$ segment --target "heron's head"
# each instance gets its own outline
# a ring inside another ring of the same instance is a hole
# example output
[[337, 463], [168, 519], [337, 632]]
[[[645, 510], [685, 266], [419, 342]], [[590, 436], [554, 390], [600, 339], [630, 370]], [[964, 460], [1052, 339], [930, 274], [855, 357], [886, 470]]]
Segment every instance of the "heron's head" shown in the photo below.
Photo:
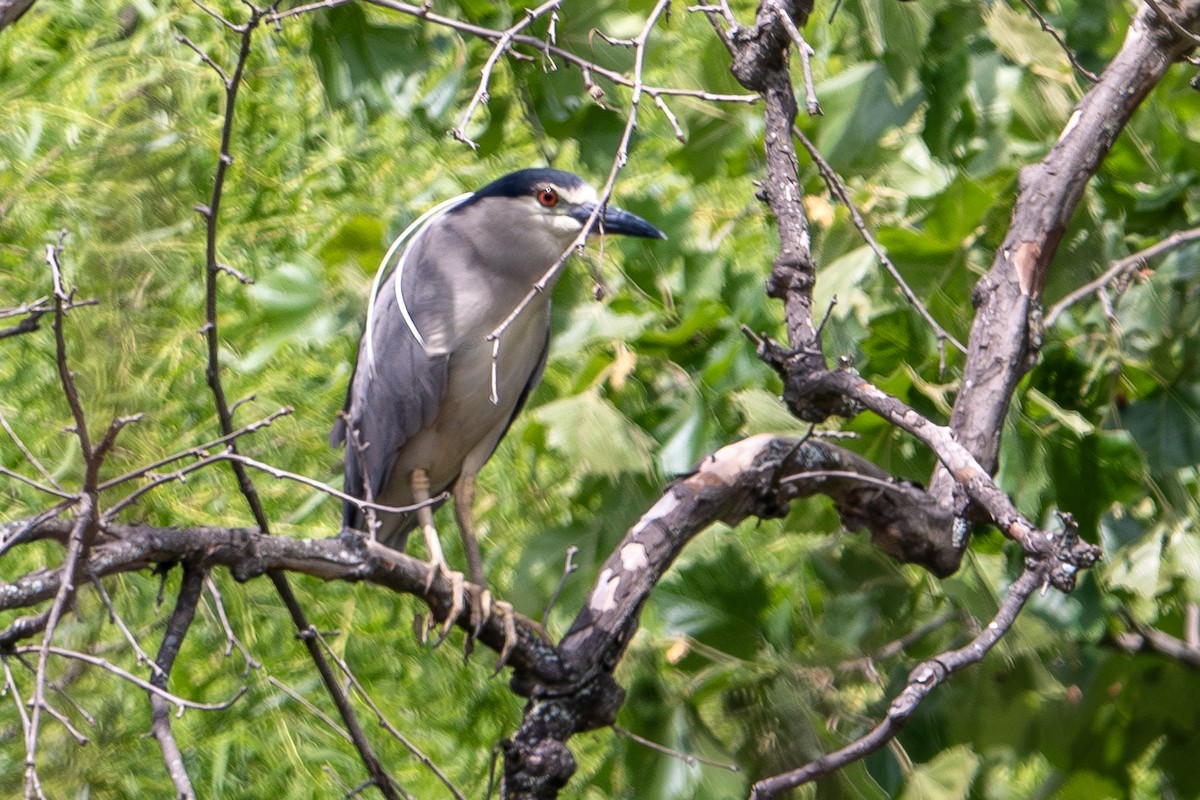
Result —
[[[486, 224], [520, 225], [526, 233], [548, 232], [564, 246], [578, 235], [597, 208], [598, 192], [579, 176], [565, 171], [545, 168], [519, 170], [500, 178], [477, 191], [463, 206], [477, 206]], [[667, 239], [666, 234], [642, 218], [609, 204], [599, 214], [593, 233], [618, 234], [649, 238]]]

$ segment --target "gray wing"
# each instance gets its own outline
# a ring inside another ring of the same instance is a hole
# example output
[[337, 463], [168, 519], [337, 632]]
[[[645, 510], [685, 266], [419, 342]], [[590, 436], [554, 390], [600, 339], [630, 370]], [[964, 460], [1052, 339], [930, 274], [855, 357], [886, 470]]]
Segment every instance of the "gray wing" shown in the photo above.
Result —
[[[331, 444], [345, 443], [345, 493], [360, 498], [366, 497], [366, 487], [370, 487], [372, 498], [380, 496], [399, 451], [416, 433], [433, 422], [447, 386], [448, 355], [428, 355], [406, 324], [396, 301], [393, 272], [383, 283], [377, 296], [373, 329], [364, 332], [342, 415], [335, 424], [331, 436]], [[365, 527], [364, 514], [352, 503], [345, 503], [343, 526], [361, 530]], [[368, 335], [372, 338], [374, 370], [366, 361]], [[355, 430], [362, 447], [356, 447], [347, 430], [347, 423]]]

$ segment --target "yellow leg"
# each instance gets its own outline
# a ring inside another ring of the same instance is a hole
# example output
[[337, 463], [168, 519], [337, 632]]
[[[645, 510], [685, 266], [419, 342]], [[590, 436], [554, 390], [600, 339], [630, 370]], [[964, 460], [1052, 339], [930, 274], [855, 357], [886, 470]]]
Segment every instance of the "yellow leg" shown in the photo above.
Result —
[[[434, 524], [432, 508], [426, 504], [418, 510], [418, 519], [425, 539], [431, 567], [426, 586], [427, 590], [431, 587], [436, 573], [440, 572], [449, 580], [451, 587], [451, 604], [443, 624], [442, 636], [443, 640], [464, 608], [462, 597], [464, 593], [463, 574], [449, 570]], [[420, 504], [430, 499], [430, 483], [426, 471], [418, 468], [412, 472], [411, 481], [414, 500]]]
[[475, 476], [464, 472], [457, 481], [454, 491], [454, 510], [463, 544], [471, 582], [481, 587], [486, 587], [486, 579], [482, 565], [481, 553], [475, 533], [473, 518], [473, 501], [475, 490]]
[[[425, 541], [430, 563], [438, 565], [445, 569], [447, 565], [437, 532], [434, 526], [432, 507], [427, 504], [417, 510], [418, 519]], [[417, 468], [413, 472], [411, 478], [412, 489], [414, 501], [418, 503], [426, 503], [430, 498], [430, 483], [427, 474], [424, 469]]]

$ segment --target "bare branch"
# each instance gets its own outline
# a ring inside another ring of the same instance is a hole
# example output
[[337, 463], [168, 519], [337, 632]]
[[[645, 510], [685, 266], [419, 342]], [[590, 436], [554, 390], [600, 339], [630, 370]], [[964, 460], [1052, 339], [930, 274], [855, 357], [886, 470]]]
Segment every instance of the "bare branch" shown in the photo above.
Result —
[[309, 700], [294, 689], [285, 684], [274, 676], [268, 675], [267, 680], [305, 708], [310, 713], [317, 718], [330, 730], [342, 738], [348, 743], [353, 744], [353, 740], [348, 732], [339, 724]]
[[[201, 210], [205, 223], [205, 323], [203, 327], [207, 349], [206, 377], [216, 408], [222, 437], [228, 438], [226, 445], [232, 455], [237, 455], [237, 441], [231, 436], [234, 432], [233, 411], [228, 402], [221, 379], [220, 340], [218, 325], [218, 277], [223, 271], [230, 272], [217, 258], [219, 216], [225, 182], [233, 160], [231, 148], [236, 102], [250, 53], [254, 34], [264, 19], [276, 19], [276, 1], [268, 8], [262, 10], [252, 5], [245, 25], [235, 26], [212, 11], [208, 12], [239, 35], [239, 51], [233, 71], [225, 78], [225, 98], [221, 138], [209, 204]], [[337, 708], [372, 781], [387, 800], [398, 800], [397, 790], [366, 737], [351, 705], [319, 647], [311, 636], [312, 627], [292, 590], [285, 572], [272, 572], [269, 576], [321, 677], [327, 691]], [[231, 465], [239, 487], [261, 532], [269, 535], [269, 523], [263, 506], [244, 464], [231, 458]]]
[[1105, 272], [1095, 279], [1084, 284], [1062, 298], [1047, 312], [1044, 323], [1047, 328], [1052, 327], [1066, 310], [1093, 293], [1103, 298], [1108, 287], [1113, 285], [1119, 288], [1126, 285], [1130, 274], [1146, 268], [1148, 260], [1167, 253], [1184, 245], [1200, 240], [1200, 228], [1192, 228], [1187, 230], [1174, 232], [1162, 240], [1137, 252], [1113, 262]]
[[[150, 681], [152, 685], [166, 691], [170, 672], [192, 622], [206, 576], [205, 571], [185, 561], [183, 568], [183, 577], [176, 604], [166, 627]], [[168, 701], [152, 691], [149, 696], [152, 711], [151, 731], [159, 743], [167, 769], [179, 800], [190, 800], [196, 796], [183, 761], [183, 757], [171, 728]]]
[[324, 637], [317, 633], [316, 637], [323, 647], [328, 657], [334, 661], [342, 671], [346, 679], [375, 715], [379, 724], [432, 773], [447, 789], [456, 800], [467, 800], [463, 794], [443, 771], [429, 757], [390, 722], [354, 674], [345, 660], [333, 651]]
[[1075, 54], [1055, 28], [1051, 26], [1030, 0], [1021, 0], [1024, 4], [1037, 19], [1042, 29], [1052, 37], [1062, 50], [1074, 68], [1082, 75], [1090, 81], [1094, 83], [1100, 79], [1097, 75], [1084, 67], [1078, 60]]
[[262, 666], [257, 660], [253, 658], [248, 649], [234, 633], [224, 605], [223, 598], [215, 582], [209, 574], [205, 576], [205, 587], [212, 599], [216, 611], [216, 615], [226, 635], [227, 643], [225, 653], [226, 657], [230, 656], [234, 647], [238, 649], [242, 656], [246, 666], [243, 675], [247, 675], [251, 669], [257, 669]]
[[[617, 71], [606, 68], [544, 40], [531, 36], [518, 34], [511, 37], [512, 44], [527, 47], [550, 58], [555, 58], [606, 79], [616, 85], [635, 88], [636, 81]], [[504, 31], [484, 27], [434, 13], [424, 6], [419, 6], [393, 0], [367, 0], [373, 4], [472, 36], [494, 42], [503, 37]], [[642, 91], [652, 97], [657, 95], [687, 97], [708, 102], [754, 104], [759, 98], [752, 94], [722, 94], [696, 89], [642, 85]], [[273, 15], [272, 21], [308, 12], [314, 9], [340, 5], [339, 0], [322, 1]]]
[[691, 767], [695, 767], [701, 763], [732, 772], [740, 772], [740, 767], [736, 764], [720, 762], [703, 757], [675, 750], [640, 736], [619, 725], [614, 724], [610, 727], [617, 735], [628, 739], [660, 753], [683, 761]]
[[750, 796], [752, 800], [766, 800], [828, 774], [875, 751], [895, 737], [930, 693], [953, 674], [980, 661], [1010, 629], [1030, 595], [1045, 583], [1048, 577], [1048, 561], [1027, 568], [1011, 586], [998, 612], [974, 639], [963, 647], [942, 653], [918, 665], [911, 672], [906, 687], [892, 700], [886, 718], [867, 734], [844, 747], [794, 770], [755, 782]]
[[142, 477], [151, 472], [176, 461], [191, 457], [204, 457], [210, 449], [227, 443], [242, 436], [256, 432], [271, 425], [276, 419], [293, 413], [292, 407], [284, 407], [261, 419], [240, 428], [228, 434], [156, 461], [98, 484], [98, 490], [103, 491], [136, 478]]
[[49, 619], [51, 609], [47, 609], [35, 615], [19, 617], [0, 633], [0, 652], [4, 651], [16, 642], [22, 639], [28, 638], [44, 631]]
[[106, 510], [101, 520], [105, 524], [116, 518], [118, 513], [152, 490], [171, 482], [185, 480], [187, 475], [217, 463], [226, 462], [247, 466], [264, 472], [276, 478], [291, 480], [310, 487], [345, 502], [349, 502], [361, 508], [396, 513], [412, 511], [427, 505], [435, 505], [444, 501], [447, 496], [446, 491], [424, 502], [401, 507], [387, 506], [359, 499], [314, 479], [276, 467], [232, 451], [228, 443], [225, 451], [202, 458], [173, 472], [158, 476], [128, 495]]
[[65, 489], [61, 485], [28, 448], [10, 425], [4, 414], [0, 411], [0, 425], [20, 451], [27, 463], [31, 464], [48, 484], [58, 491], [65, 493]]
[[811, 68], [811, 56], [816, 53], [803, 37], [799, 29], [780, 0], [768, 0], [766, 5], [772, 9], [794, 43], [801, 60], [806, 99], [806, 110], [809, 116], [818, 116], [823, 114], [816, 93]]
[[925, 305], [907, 283], [883, 247], [875, 238], [852, 199], [848, 188], [837, 173], [821, 154], [813, 142], [797, 128], [793, 128], [793, 132], [810, 155], [830, 190], [842, 203], [847, 209], [856, 228], [864, 240], [897, 284], [908, 301], [918, 312], [934, 332], [940, 344], [948, 342], [961, 352], [966, 354], [967, 348], [937, 321]]
[[[1189, 42], [1192, 47], [1200, 46], [1200, 37], [1193, 31], [1187, 28], [1166, 10], [1160, 6], [1156, 0], [1146, 0], [1147, 4], [1153, 9], [1160, 19], [1164, 21], [1172, 30], [1175, 34]], [[1195, 18], [1190, 18], [1186, 20], [1188, 25], [1195, 25]]]
[[1118, 636], [1116, 640], [1118, 645], [1128, 652], [1152, 652], [1170, 658], [1195, 670], [1200, 670], [1200, 646], [1178, 638], [1152, 627], [1134, 621], [1128, 613], [1123, 613], [1123, 617], [1130, 630]]
[[108, 612], [110, 621], [117, 626], [135, 654], [137, 665], [148, 664], [155, 676], [162, 674], [159, 666], [142, 648], [139, 643], [116, 610], [102, 582], [96, 576], [91, 576], [91, 581]]
[[[0, 655], [0, 663], [3, 667], [5, 678], [5, 686], [16, 707], [25, 739], [29, 739], [31, 731], [31, 722], [25, 706], [11, 670], [7, 655]], [[40, 782], [35, 770], [32, 784], [27, 782], [25, 797], [45, 798], [41, 787]]]
[[522, 312], [557, 279], [572, 252], [585, 246], [587, 238], [598, 225], [603, 234], [603, 226], [600, 220], [605, 206], [611, 197], [617, 176], [627, 161], [629, 143], [636, 126], [641, 95], [645, 89], [642, 79], [646, 45], [650, 33], [660, 16], [669, 8], [670, 0], [658, 0], [638, 35], [633, 41], [635, 50], [632, 85], [633, 90], [626, 124], [619, 142], [616, 154], [606, 182], [598, 194], [598, 201], [579, 234], [556, 261], [548, 269], [513, 310], [486, 338], [493, 343], [492, 376], [492, 400], [497, 403], [496, 388], [498, 363], [502, 336]]
[[[37, 750], [41, 716], [45, 704], [45, 691], [49, 656], [55, 649], [50, 644], [60, 621], [74, 600], [77, 580], [80, 574], [80, 567], [86, 556], [88, 541], [95, 523], [94, 494], [86, 492], [80, 500], [80, 509], [71, 529], [67, 555], [60, 571], [60, 579], [54, 593], [54, 601], [46, 618], [41, 645], [37, 648], [14, 648], [12, 652], [32, 652], [37, 654], [37, 659], [31, 700], [32, 710], [26, 736], [25, 780], [26, 794], [30, 795], [40, 782], [37, 772]], [[62, 323], [56, 320], [56, 327]]]
[[537, 19], [548, 12], [554, 13], [561, 4], [563, 0], [548, 0], [534, 9], [526, 9], [525, 18], [503, 32], [481, 70], [479, 86], [464, 112], [460, 124], [450, 130], [453, 137], [475, 149], [478, 145], [466, 135], [467, 128], [479, 105], [488, 103], [488, 87], [493, 69], [500, 57], [511, 45], [514, 37]]
[[[976, 287], [977, 310], [968, 343], [969, 353], [950, 422], [957, 438], [989, 473], [996, 469], [1003, 423], [1019, 380], [1034, 363], [1041, 341], [1039, 305], [1051, 261], [1088, 182], [1139, 105], [1181, 55], [1194, 46], [1193, 38], [1180, 34], [1173, 26], [1181, 20], [1189, 29], [1200, 25], [1200, 2], [1182, 2], [1177, 19], [1164, 17], [1147, 5], [1138, 8], [1120, 51], [1077, 106], [1058, 141], [1042, 161], [1022, 169], [1011, 225], [996, 253], [992, 267]], [[953, 503], [955, 479], [946, 469], [938, 468], [930, 484], [932, 495]]]
[[[204, 527], [176, 528], [113, 524], [107, 529], [111, 535], [92, 549], [84, 573], [99, 578], [148, 568], [154, 565], [191, 560], [204, 566], [225, 565], [240, 582], [284, 569], [326, 580], [363, 581], [422, 598], [439, 619], [455, 604], [464, 609], [456, 621], [462, 630], [474, 630], [468, 609], [480, 602], [481, 587], [464, 584], [465, 596], [454, 602], [450, 595], [452, 583], [429, 564], [347, 531], [334, 538], [304, 540], [273, 536], [253, 530]], [[557, 659], [537, 624], [515, 613], [517, 641], [508, 664], [520, 670], [535, 670], [549, 680], [561, 677]], [[0, 585], [0, 611], [29, 607], [54, 597], [63, 580], [63, 568], [40, 570]], [[493, 614], [478, 631], [478, 639], [499, 653], [505, 643], [505, 623]], [[37, 529], [40, 534], [60, 536], [72, 526], [61, 519], [39, 521]], [[320, 648], [310, 626], [300, 635]]]
[[30, 486], [40, 491], [67, 501], [74, 501], [79, 497], [63, 490], [50, 486], [41, 483], [36, 480], [27, 477], [0, 465], [0, 475], [6, 476]]
[[54, 329], [56, 348], [56, 362], [61, 384], [75, 423], [75, 434], [79, 440], [85, 461], [92, 460], [92, 450], [85, 417], [74, 380], [67, 361], [67, 351], [64, 332], [65, 306], [71, 298], [64, 287], [59, 262], [64, 236], [60, 236], [58, 244], [47, 244], [46, 249], [46, 262], [50, 268], [55, 300]]
[[[239, 687], [238, 691], [228, 700], [218, 703], [201, 703], [183, 698], [164, 690], [100, 657], [60, 647], [49, 647], [48, 653], [59, 657], [81, 661], [109, 672], [129, 682], [146, 691], [161, 697], [179, 709], [189, 709], [207, 711], [220, 711], [230, 707], [247, 691], [245, 686]], [[39, 648], [25, 646], [13, 648], [12, 653], [19, 655], [34, 654], [39, 652]]]

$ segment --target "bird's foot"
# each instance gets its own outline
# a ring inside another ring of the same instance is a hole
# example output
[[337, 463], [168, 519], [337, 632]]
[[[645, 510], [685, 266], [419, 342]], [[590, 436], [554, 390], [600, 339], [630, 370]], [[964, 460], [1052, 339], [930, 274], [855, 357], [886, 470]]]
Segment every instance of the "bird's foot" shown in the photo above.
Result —
[[514, 611], [513, 607], [505, 601], [498, 600], [493, 603], [494, 612], [500, 619], [504, 632], [504, 641], [493, 674], [498, 674], [506, 665], [516, 643], [517, 638]]
[[426, 582], [426, 594], [430, 591], [435, 577], [439, 574], [450, 583], [450, 606], [444, 619], [440, 623], [432, 614], [429, 619], [429, 630], [435, 630], [440, 624], [441, 628], [439, 637], [433, 646], [439, 646], [446, 638], [465, 607], [463, 600], [465, 581], [464, 575], [460, 572], [450, 570], [444, 561], [434, 561], [429, 564], [429, 570]]
[[493, 598], [490, 591], [485, 587], [480, 587], [479, 592], [471, 594], [470, 613], [470, 638], [477, 638], [481, 632], [483, 627], [491, 616], [493, 607]]
[[477, 592], [472, 592], [470, 598], [470, 621], [464, 649], [464, 662], [474, 650], [474, 642], [479, 637], [487, 623], [495, 617], [500, 623], [503, 629], [503, 642], [493, 674], [498, 674], [506, 664], [517, 642], [515, 612], [511, 604], [501, 600], [494, 599], [489, 590], [482, 588]]

